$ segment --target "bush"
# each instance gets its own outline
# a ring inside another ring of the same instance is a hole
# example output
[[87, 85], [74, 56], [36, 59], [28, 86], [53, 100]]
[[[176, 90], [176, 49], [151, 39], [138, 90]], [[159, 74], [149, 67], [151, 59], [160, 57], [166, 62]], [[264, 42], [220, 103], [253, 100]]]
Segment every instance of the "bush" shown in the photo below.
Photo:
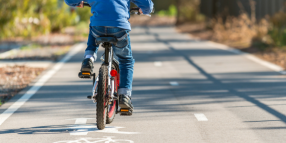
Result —
[[168, 10], [162, 10], [157, 13], [159, 16], [176, 16], [177, 14], [177, 7], [176, 9], [175, 5], [170, 5]]
[[178, 10], [177, 19], [177, 24], [180, 24], [188, 22], [203, 22], [205, 19], [204, 15], [200, 14], [199, 6], [200, 4], [200, 0], [177, 0], [176, 3], [177, 3], [176, 5]]
[[273, 45], [278, 47], [282, 47], [286, 46], [286, 13], [282, 12], [278, 12], [280, 13], [276, 13], [271, 19], [272, 27], [269, 32], [269, 34], [272, 39]]
[[64, 27], [75, 24], [77, 15], [76, 13], [71, 11], [69, 7], [65, 4], [60, 4], [64, 1], [60, 1], [61, 3], [57, 0], [20, 0], [22, 1], [14, 0], [7, 1], [0, 1], [0, 39], [15, 37], [30, 37], [42, 34], [47, 34], [51, 32], [59, 31]]
[[253, 22], [249, 16], [245, 13], [243, 13], [239, 16], [237, 17], [227, 16], [225, 22], [222, 17], [218, 17], [213, 19], [209, 24], [212, 29], [214, 33], [212, 39], [219, 42], [223, 42], [228, 44], [232, 46], [241, 47], [241, 48], [248, 47], [251, 45], [253, 40], [262, 42], [263, 43], [267, 44], [271, 44], [271, 40], [267, 34], [268, 34], [269, 28], [269, 22], [264, 19], [262, 19], [259, 23]]

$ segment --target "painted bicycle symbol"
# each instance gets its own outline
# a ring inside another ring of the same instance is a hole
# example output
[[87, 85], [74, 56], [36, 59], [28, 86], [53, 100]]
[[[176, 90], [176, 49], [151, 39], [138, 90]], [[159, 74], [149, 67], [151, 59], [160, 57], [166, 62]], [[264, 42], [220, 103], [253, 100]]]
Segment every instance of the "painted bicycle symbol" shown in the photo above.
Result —
[[105, 136], [102, 138], [82, 138], [75, 140], [71, 140], [61, 141], [53, 142], [56, 143], [135, 143], [131, 140], [119, 139], [111, 139], [114, 137], [110, 136]]

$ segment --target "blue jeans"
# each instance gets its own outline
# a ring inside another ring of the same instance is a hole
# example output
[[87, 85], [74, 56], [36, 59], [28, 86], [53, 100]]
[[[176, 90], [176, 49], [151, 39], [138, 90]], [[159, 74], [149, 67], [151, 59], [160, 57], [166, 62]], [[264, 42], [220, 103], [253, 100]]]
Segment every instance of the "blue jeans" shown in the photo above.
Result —
[[97, 56], [97, 52], [99, 47], [100, 46], [96, 44], [96, 37], [101, 36], [108, 35], [117, 37], [119, 40], [117, 44], [112, 46], [113, 50], [119, 61], [120, 75], [120, 81], [118, 93], [119, 95], [122, 94], [126, 95], [131, 96], [132, 87], [133, 75], [133, 69], [135, 61], [133, 58], [132, 54], [130, 41], [129, 30], [125, 30], [120, 28], [114, 27], [94, 26], [90, 26], [90, 31], [86, 49], [85, 54], [85, 58], [87, 54], [88, 55], [92, 55], [96, 60]]

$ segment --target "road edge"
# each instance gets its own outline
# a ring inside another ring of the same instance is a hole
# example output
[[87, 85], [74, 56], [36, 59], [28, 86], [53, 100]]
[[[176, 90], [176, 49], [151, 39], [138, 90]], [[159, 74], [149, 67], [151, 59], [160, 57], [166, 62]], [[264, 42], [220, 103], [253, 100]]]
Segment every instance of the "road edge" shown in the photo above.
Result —
[[4, 109], [0, 109], [4, 112], [1, 112], [0, 117], [0, 126], [15, 112], [31, 98], [47, 81], [68, 61], [76, 54], [82, 49], [85, 47], [85, 43], [79, 43], [72, 46], [72, 47], [68, 53], [59, 61], [57, 63], [53, 64], [53, 66], [47, 70], [38, 78], [37, 77], [34, 83], [33, 81], [34, 84], [26, 88], [25, 93], [21, 92], [17, 94], [23, 94], [22, 96], [18, 96], [18, 99], [14, 100], [11, 102], [6, 102], [11, 104], [8, 105], [10, 106], [1, 106], [5, 108]]
[[285, 69], [280, 66], [270, 62], [264, 60], [259, 58], [252, 54], [248, 53], [242, 51], [228, 46], [220, 43], [218, 43], [211, 41], [207, 41], [208, 44], [213, 47], [223, 50], [239, 55], [241, 55], [250, 60], [257, 63], [270, 69], [274, 71], [278, 72], [282, 74], [286, 74], [286, 70], [285, 72], [284, 70]]

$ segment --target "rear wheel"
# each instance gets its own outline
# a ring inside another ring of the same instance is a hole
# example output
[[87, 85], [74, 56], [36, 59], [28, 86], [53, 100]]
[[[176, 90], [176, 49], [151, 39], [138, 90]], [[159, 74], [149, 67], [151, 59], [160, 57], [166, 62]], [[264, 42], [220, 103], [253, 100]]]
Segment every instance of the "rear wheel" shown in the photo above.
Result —
[[[115, 100], [111, 101], [110, 101], [108, 106], [107, 107], [107, 111], [106, 124], [109, 124], [114, 120], [117, 109], [117, 103], [119, 103]], [[114, 78], [114, 92], [117, 93], [119, 85], [119, 68], [118, 63], [117, 65], [114, 61], [113, 64], [112, 69], [117, 71], [118, 75]]]
[[108, 73], [107, 66], [103, 65], [102, 65], [99, 71], [98, 91], [98, 93], [96, 97], [97, 103], [97, 111], [96, 115], [97, 123], [97, 128], [100, 130], [104, 129], [106, 124], [107, 111], [106, 106], [107, 108], [106, 104], [109, 104], [106, 102], [107, 98], [106, 95], [107, 91], [108, 77]]

